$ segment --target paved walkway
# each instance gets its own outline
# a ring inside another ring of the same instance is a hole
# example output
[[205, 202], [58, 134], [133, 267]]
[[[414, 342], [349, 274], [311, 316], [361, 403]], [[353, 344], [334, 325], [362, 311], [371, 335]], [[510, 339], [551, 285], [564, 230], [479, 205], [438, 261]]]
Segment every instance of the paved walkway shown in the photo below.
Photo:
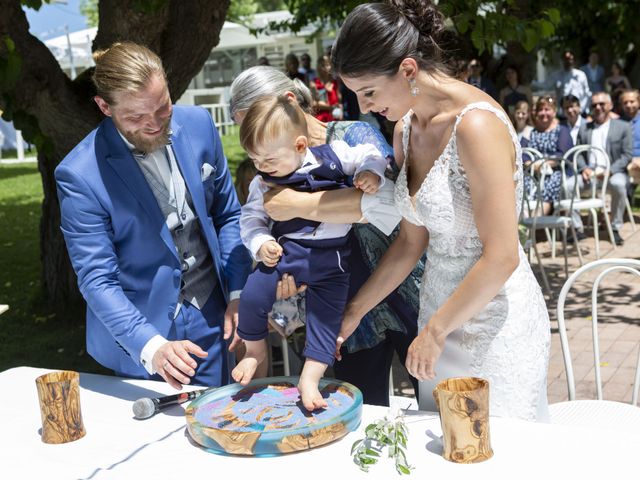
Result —
[[[626, 402], [630, 402], [635, 370], [640, 344], [640, 280], [633, 275], [615, 272], [605, 278], [600, 288], [602, 305], [598, 311], [603, 394], [605, 399]], [[591, 311], [590, 298], [592, 281], [601, 270], [585, 274], [583, 281], [576, 282], [568, 296], [565, 308], [565, 321], [567, 328], [576, 382], [576, 395], [578, 399], [596, 399], [596, 392], [591, 327]], [[548, 395], [550, 403], [567, 400], [568, 396], [564, 365], [556, 319], [556, 308], [559, 293], [565, 281], [564, 266], [561, 244], [556, 258], [552, 260], [547, 242], [539, 242], [539, 246], [550, 283], [552, 294], [546, 298], [551, 320], [552, 343], [548, 379]], [[633, 231], [628, 221], [621, 232], [625, 242], [623, 246], [613, 249], [605, 231], [600, 232], [600, 258], [631, 258], [640, 259], [640, 218], [636, 214], [637, 231]], [[413, 396], [413, 390], [405, 371], [396, 358], [394, 364], [394, 383], [396, 395]], [[595, 260], [595, 242], [592, 234], [587, 230], [588, 238], [580, 242], [585, 263]], [[572, 246], [569, 251], [569, 268], [570, 274], [578, 268], [579, 264], [575, 250]], [[531, 264], [540, 281], [539, 269], [534, 257]]]

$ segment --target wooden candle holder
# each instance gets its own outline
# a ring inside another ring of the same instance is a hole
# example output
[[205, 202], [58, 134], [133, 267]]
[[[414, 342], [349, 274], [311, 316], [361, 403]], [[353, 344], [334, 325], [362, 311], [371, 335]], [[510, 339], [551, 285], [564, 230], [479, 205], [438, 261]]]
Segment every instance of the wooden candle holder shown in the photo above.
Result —
[[485, 379], [471, 377], [451, 378], [441, 381], [432, 392], [439, 410], [443, 436], [443, 458], [456, 463], [476, 463], [484, 461], [492, 457], [493, 453], [490, 443], [489, 426], [489, 384]]
[[74, 441], [83, 437], [86, 432], [83, 424], [80, 406], [79, 387], [79, 373], [72, 371], [62, 371], [45, 374], [36, 379], [42, 422], [42, 441], [46, 443], [59, 444]]

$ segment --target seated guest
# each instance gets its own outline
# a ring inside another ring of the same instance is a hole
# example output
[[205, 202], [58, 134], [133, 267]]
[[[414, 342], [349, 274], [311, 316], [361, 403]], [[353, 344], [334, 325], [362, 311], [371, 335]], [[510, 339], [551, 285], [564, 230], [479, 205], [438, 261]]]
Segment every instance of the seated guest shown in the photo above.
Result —
[[[565, 152], [574, 146], [568, 127], [561, 125], [556, 116], [557, 110], [555, 99], [551, 97], [541, 97], [536, 103], [533, 115], [533, 129], [528, 140], [522, 139], [521, 144], [526, 147], [534, 148], [542, 153], [548, 160], [544, 163], [554, 171], [546, 177], [543, 192], [543, 212], [546, 216], [551, 212], [553, 204], [560, 198], [560, 189], [562, 181], [562, 176], [559, 167], [559, 161]], [[525, 177], [525, 192], [531, 193], [533, 187], [530, 183], [530, 177]], [[524, 167], [528, 167], [532, 160], [523, 156]]]
[[628, 172], [635, 185], [640, 184], [640, 92], [637, 90], [625, 90], [620, 96], [619, 100], [622, 108], [623, 118], [631, 123], [633, 144], [632, 153], [632, 160], [628, 166]]
[[[617, 245], [624, 244], [619, 232], [623, 224], [623, 218], [625, 205], [624, 201], [629, 182], [629, 177], [626, 169], [632, 158], [632, 136], [631, 125], [623, 120], [611, 118], [612, 103], [611, 96], [604, 92], [597, 92], [591, 97], [592, 114], [593, 120], [582, 127], [578, 135], [578, 143], [596, 146], [607, 152], [610, 160], [610, 175], [608, 181], [608, 188], [611, 193], [612, 199], [611, 211], [614, 240]], [[587, 159], [583, 156], [578, 156], [577, 165], [579, 174], [568, 180], [568, 191], [572, 190], [574, 181], [578, 181], [581, 188], [588, 185], [592, 180], [601, 181], [604, 177], [605, 171], [602, 156], [593, 154]], [[578, 211], [572, 213], [577, 230], [582, 231], [583, 227]]]
[[533, 128], [530, 123], [530, 112], [529, 103], [525, 100], [520, 100], [515, 106], [514, 112], [510, 116], [518, 137], [518, 141], [522, 142], [523, 138], [528, 142]]
[[573, 144], [577, 144], [577, 138], [580, 127], [587, 122], [585, 120], [581, 115], [580, 100], [575, 96], [570, 94], [563, 97], [561, 101], [563, 110], [565, 114], [566, 119], [561, 123], [569, 128]]

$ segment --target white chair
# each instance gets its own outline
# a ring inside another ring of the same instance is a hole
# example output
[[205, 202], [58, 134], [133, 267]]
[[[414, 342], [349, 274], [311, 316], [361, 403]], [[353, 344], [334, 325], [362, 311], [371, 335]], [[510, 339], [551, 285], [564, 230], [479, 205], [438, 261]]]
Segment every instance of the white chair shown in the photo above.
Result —
[[523, 148], [523, 155], [529, 155], [533, 160], [529, 168], [523, 169], [523, 176], [530, 178], [530, 185], [534, 190], [535, 199], [530, 198], [530, 192], [524, 192], [522, 202], [520, 224], [528, 228], [529, 238], [524, 248], [533, 247], [538, 263], [541, 269], [545, 289], [550, 293], [550, 288], [537, 246], [536, 237], [537, 230], [544, 229], [554, 250], [554, 241], [549, 238], [549, 230], [560, 230], [562, 235], [565, 272], [567, 279], [569, 275], [568, 267], [567, 232], [571, 228], [580, 264], [584, 263], [573, 220], [569, 214], [564, 216], [557, 214], [543, 215], [543, 194], [545, 179], [548, 174], [544, 165], [546, 161], [542, 153], [532, 148]]
[[[640, 383], [640, 349], [638, 355], [631, 404], [603, 400], [600, 355], [598, 337], [598, 289], [603, 278], [610, 273], [618, 271], [631, 273], [640, 279], [640, 260], [628, 259], [604, 259], [594, 261], [578, 269], [565, 283], [559, 295], [557, 310], [557, 315], [560, 337], [566, 372], [569, 401], [556, 403], [549, 406], [552, 422], [573, 425], [610, 427], [628, 430], [640, 431], [640, 410], [637, 406]], [[582, 275], [597, 268], [603, 268], [593, 283], [591, 296], [592, 328], [595, 374], [596, 382], [597, 400], [575, 400], [575, 381], [565, 322], [564, 309], [566, 297], [574, 282]]]
[[[605, 221], [611, 244], [615, 250], [616, 245], [610, 220], [606, 207], [605, 199], [610, 171], [610, 160], [608, 155], [602, 148], [591, 145], [577, 145], [566, 152], [563, 157], [562, 170], [562, 189], [565, 197], [556, 203], [555, 207], [559, 210], [563, 211], [570, 215], [573, 210], [588, 210], [591, 214], [594, 231], [596, 258], [600, 259], [598, 219], [596, 211], [601, 210]], [[578, 175], [577, 162], [579, 155], [583, 155], [587, 164], [591, 154], [597, 157], [605, 164], [605, 173], [602, 182], [590, 182], [589, 194], [586, 199], [580, 188], [578, 181], [574, 181], [573, 189], [570, 193], [567, 184], [567, 167], [571, 165], [574, 175]]]

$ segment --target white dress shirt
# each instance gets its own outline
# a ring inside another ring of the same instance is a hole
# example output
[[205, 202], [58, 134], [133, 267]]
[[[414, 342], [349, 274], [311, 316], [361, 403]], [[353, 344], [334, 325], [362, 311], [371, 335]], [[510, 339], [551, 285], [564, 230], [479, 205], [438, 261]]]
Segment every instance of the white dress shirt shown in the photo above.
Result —
[[[594, 146], [599, 147], [606, 152], [606, 143], [610, 125], [610, 120], [608, 120], [600, 125], [594, 123], [594, 126], [591, 139], [591, 145]], [[601, 154], [592, 153], [590, 154], [589, 163], [591, 168], [606, 168], [606, 161]]]
[[[249, 250], [256, 261], [262, 261], [258, 256], [259, 248], [267, 241], [276, 240], [271, 233], [272, 221], [264, 209], [263, 194], [271, 188], [258, 174], [250, 184], [247, 202], [242, 208], [242, 212], [240, 220], [241, 238], [244, 244]], [[373, 145], [363, 144], [351, 147], [343, 141], [336, 141], [331, 143], [331, 147], [341, 162], [345, 175], [356, 175], [363, 171], [371, 171], [380, 177], [379, 189], [385, 185], [384, 173], [388, 162]], [[313, 232], [295, 232], [285, 235], [289, 238], [298, 239], [317, 240], [344, 237], [351, 228], [351, 224], [326, 223], [322, 222]], [[304, 173], [318, 166], [319, 162], [308, 149], [297, 173]]]

